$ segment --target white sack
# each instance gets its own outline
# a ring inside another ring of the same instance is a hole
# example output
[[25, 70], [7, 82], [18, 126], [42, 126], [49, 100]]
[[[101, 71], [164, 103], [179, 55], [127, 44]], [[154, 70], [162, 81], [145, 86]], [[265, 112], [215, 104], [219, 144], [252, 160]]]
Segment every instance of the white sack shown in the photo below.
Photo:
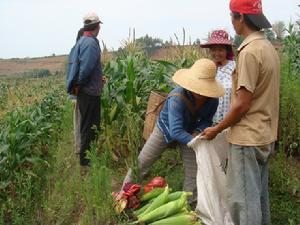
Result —
[[227, 158], [227, 153], [229, 146], [229, 144], [226, 139], [226, 132], [222, 132], [216, 136], [216, 138], [210, 141], [204, 140], [199, 137], [194, 138], [188, 145], [193, 148], [196, 154], [197, 164], [197, 187], [198, 197], [196, 210], [201, 220], [207, 225], [233, 225], [226, 203], [226, 175], [224, 171]]

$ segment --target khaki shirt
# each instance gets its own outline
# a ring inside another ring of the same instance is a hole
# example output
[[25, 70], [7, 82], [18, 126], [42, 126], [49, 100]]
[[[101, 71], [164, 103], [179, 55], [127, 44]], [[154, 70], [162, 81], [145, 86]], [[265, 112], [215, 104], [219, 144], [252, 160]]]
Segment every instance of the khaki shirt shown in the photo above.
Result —
[[277, 134], [279, 114], [279, 94], [280, 72], [280, 61], [277, 52], [270, 42], [266, 40], [262, 32], [254, 32], [246, 38], [238, 49], [238, 56], [236, 69], [233, 73], [233, 81], [232, 102], [234, 103], [236, 99], [238, 90], [242, 87], [253, 93], [251, 104], [249, 111], [243, 116], [241, 120], [230, 128], [228, 134], [228, 141], [233, 144], [247, 146], [259, 146], [269, 144], [277, 140]]

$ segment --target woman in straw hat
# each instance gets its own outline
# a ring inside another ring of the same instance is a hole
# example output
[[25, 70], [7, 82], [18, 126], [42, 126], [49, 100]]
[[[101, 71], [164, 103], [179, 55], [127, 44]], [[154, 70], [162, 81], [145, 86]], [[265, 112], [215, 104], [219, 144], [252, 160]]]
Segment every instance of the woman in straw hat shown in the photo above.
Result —
[[211, 35], [207, 43], [199, 45], [203, 48], [208, 48], [211, 56], [213, 60], [217, 66], [217, 71], [216, 80], [220, 82], [225, 89], [225, 95], [219, 98], [219, 105], [216, 113], [213, 119], [213, 123], [217, 123], [224, 119], [224, 115], [229, 111], [231, 99], [232, 79], [232, 73], [235, 68], [235, 62], [233, 59], [233, 48], [232, 50], [233, 43], [229, 40], [229, 36], [227, 32], [223, 30], [214, 30]]
[[[227, 151], [229, 144], [226, 138], [226, 133], [224, 132], [218, 135], [215, 139], [211, 141], [203, 140], [202, 137], [196, 137], [187, 145], [195, 151], [198, 170], [197, 173], [197, 189], [199, 193], [206, 193], [198, 196], [196, 209], [202, 221], [208, 225], [233, 225], [225, 198], [225, 171], [226, 167]], [[225, 95], [219, 98], [219, 104], [216, 112], [213, 118], [213, 123], [219, 123], [224, 117], [229, 110], [231, 100], [232, 78], [232, 73], [235, 67], [235, 63], [233, 60], [233, 56], [232, 43], [229, 39], [227, 32], [220, 30], [215, 30], [212, 33], [207, 43], [201, 45], [202, 48], [208, 48], [212, 58], [217, 67], [217, 71], [216, 80], [222, 84], [225, 90]]]
[[[197, 167], [195, 154], [193, 150], [186, 145], [193, 139], [193, 135], [200, 132], [211, 125], [213, 116], [215, 114], [218, 104], [218, 97], [224, 96], [224, 90], [221, 84], [215, 80], [216, 72], [216, 66], [214, 62], [208, 59], [201, 59], [196, 61], [190, 69], [179, 69], [171, 79], [180, 87], [177, 87], [170, 92], [158, 119], [157, 124], [152, 133], [146, 142], [138, 157], [139, 177], [143, 179], [154, 162], [158, 159], [171, 142], [176, 142], [180, 144], [182, 157], [185, 171], [183, 190], [190, 191], [194, 193], [193, 197], [190, 202], [194, 208], [197, 198], [196, 179]], [[129, 170], [123, 182], [123, 188], [126, 183], [131, 182], [133, 172]]]

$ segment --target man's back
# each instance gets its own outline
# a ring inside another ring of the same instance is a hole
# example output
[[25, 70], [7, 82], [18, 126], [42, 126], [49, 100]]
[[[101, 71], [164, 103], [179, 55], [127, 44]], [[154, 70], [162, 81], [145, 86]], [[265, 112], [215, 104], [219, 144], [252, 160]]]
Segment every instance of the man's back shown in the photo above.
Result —
[[99, 44], [97, 39], [100, 29], [101, 22], [97, 14], [92, 12], [87, 14], [83, 17], [84, 27], [83, 26], [84, 31], [82, 36], [77, 43], [78, 53], [76, 56], [78, 61], [78, 79], [76, 79], [77, 101], [80, 113], [80, 143], [81, 141], [80, 150], [80, 166], [90, 166], [90, 160], [87, 156], [87, 151], [90, 150], [90, 144], [97, 139], [97, 134], [94, 128], [95, 126], [98, 131], [100, 127], [100, 94], [102, 75], [100, 60], [101, 53]]
[[96, 38], [92, 37], [82, 36], [78, 42], [79, 50], [79, 73], [78, 83], [82, 88], [83, 92], [92, 96], [100, 96], [101, 84], [102, 69], [100, 64], [101, 56], [100, 57], [101, 52], [100, 47]]

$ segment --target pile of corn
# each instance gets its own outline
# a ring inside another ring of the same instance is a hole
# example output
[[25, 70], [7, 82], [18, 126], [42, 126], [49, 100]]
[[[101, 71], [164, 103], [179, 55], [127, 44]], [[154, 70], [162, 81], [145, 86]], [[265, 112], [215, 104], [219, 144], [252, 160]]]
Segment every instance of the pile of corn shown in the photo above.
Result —
[[171, 193], [167, 185], [165, 188], [155, 188], [150, 192], [143, 195], [140, 200], [142, 201], [142, 207], [133, 212], [137, 219], [138, 220], [132, 223], [133, 224], [161, 225], [201, 225], [201, 223], [197, 221], [197, 216], [195, 212], [188, 210], [187, 198], [193, 193], [180, 191]]

